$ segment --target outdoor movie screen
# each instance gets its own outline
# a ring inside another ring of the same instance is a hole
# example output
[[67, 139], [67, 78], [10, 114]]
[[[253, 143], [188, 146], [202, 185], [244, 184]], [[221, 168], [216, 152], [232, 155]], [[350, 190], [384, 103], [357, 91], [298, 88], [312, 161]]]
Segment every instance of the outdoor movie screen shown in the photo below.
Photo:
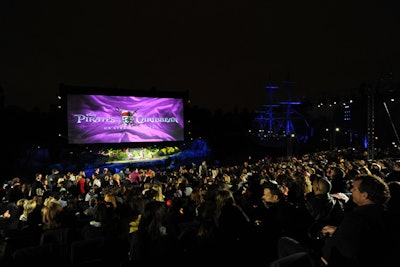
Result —
[[148, 97], [100, 95], [72, 94], [67, 94], [67, 103], [68, 144], [119, 143], [146, 142], [184, 141], [184, 101], [180, 98], [170, 98]]

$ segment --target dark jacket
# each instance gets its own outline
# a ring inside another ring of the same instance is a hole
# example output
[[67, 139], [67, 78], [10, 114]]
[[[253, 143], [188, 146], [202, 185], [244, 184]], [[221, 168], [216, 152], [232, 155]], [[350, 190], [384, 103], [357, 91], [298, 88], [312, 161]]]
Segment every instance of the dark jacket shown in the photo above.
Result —
[[359, 266], [381, 266], [387, 250], [385, 246], [388, 242], [388, 235], [385, 229], [384, 210], [382, 206], [374, 204], [355, 207], [352, 212], [346, 212], [343, 220], [337, 228], [332, 237], [327, 239], [322, 249], [322, 255], [328, 262], [330, 266], [350, 266], [354, 267]]

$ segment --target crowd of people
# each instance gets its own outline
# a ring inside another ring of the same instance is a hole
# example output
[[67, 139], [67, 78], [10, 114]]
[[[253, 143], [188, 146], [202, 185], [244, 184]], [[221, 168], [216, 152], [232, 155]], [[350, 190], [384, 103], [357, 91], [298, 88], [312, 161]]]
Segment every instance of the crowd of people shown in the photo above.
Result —
[[53, 169], [51, 173], [38, 173], [31, 179], [16, 177], [2, 182], [0, 214], [0, 265], [6, 267], [55, 263], [61, 266], [93, 266], [101, 264], [111, 264], [115, 266], [147, 266], [193, 264], [261, 264], [266, 267], [306, 266], [391, 266], [400, 247], [398, 226], [400, 222], [400, 160], [393, 158], [382, 158], [370, 160], [352, 150], [327, 151], [287, 158], [265, 158], [253, 161], [249, 160], [230, 166], [208, 166], [206, 159], [200, 165], [193, 164], [180, 166], [174, 169], [130, 168], [114, 172], [106, 167], [94, 169], [90, 176], [83, 171], [63, 173], [60, 169]]

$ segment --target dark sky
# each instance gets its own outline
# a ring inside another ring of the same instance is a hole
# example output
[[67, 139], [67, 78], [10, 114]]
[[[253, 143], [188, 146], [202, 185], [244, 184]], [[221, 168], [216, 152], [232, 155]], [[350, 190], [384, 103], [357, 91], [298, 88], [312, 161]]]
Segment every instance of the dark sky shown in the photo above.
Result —
[[55, 104], [60, 83], [92, 87], [146, 90], [154, 87], [161, 91], [188, 91], [193, 105], [206, 108], [230, 111], [236, 107], [254, 109], [259, 107], [267, 99], [265, 85], [286, 80], [293, 81], [295, 85], [291, 92], [292, 97], [335, 95], [357, 90], [361, 83], [368, 80], [374, 80], [391, 71], [395, 80], [399, 81], [400, 49], [400, 13], [398, 1], [392, 0], [339, 1], [257, 0], [201, 0], [193, 1], [187, 0], [167, 1], [163, 0], [127, 1], [63, 1], [1, 0], [0, 5], [0, 84], [5, 92], [6, 104], [22, 106], [28, 109], [35, 107], [46, 110], [50, 104]]

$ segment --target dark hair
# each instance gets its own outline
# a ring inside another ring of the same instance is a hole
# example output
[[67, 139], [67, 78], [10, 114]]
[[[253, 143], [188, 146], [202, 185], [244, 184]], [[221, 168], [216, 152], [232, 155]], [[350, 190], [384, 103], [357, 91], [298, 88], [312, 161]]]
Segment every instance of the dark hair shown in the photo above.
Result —
[[269, 189], [272, 195], [277, 195], [279, 199], [284, 199], [285, 197], [282, 190], [281, 186], [277, 183], [273, 182], [265, 182], [262, 187], [263, 190], [267, 188]]
[[331, 183], [328, 179], [328, 178], [320, 176], [321, 175], [313, 175], [313, 179], [312, 180], [316, 182], [319, 189], [319, 190], [325, 194], [330, 192], [332, 188], [332, 184]]
[[143, 213], [140, 220], [138, 228], [141, 234], [146, 234], [152, 240], [156, 240], [164, 234], [160, 230], [162, 226], [163, 226], [165, 222], [167, 209], [165, 203], [153, 200], [149, 200], [151, 201], [145, 204]]
[[338, 167], [331, 167], [331, 170], [334, 171], [333, 177], [332, 178], [334, 179], [343, 180], [345, 176], [345, 172], [342, 168]]
[[390, 191], [391, 196], [388, 202], [387, 203], [387, 209], [395, 211], [400, 210], [400, 182], [398, 181], [390, 181], [387, 183]]
[[105, 224], [111, 221], [113, 216], [113, 209], [107, 205], [108, 204], [103, 201], [101, 201], [97, 203], [98, 204], [94, 207], [93, 218], [94, 220], [98, 222], [105, 223]]
[[381, 178], [375, 175], [363, 174], [365, 175], [360, 175], [354, 178], [354, 182], [360, 180], [361, 182], [359, 186], [359, 191], [363, 193], [363, 192], [367, 192], [368, 194], [368, 199], [369, 199], [376, 204], [381, 204], [383, 205], [387, 203], [387, 202], [390, 198], [390, 191], [388, 186], [386, 182]]

